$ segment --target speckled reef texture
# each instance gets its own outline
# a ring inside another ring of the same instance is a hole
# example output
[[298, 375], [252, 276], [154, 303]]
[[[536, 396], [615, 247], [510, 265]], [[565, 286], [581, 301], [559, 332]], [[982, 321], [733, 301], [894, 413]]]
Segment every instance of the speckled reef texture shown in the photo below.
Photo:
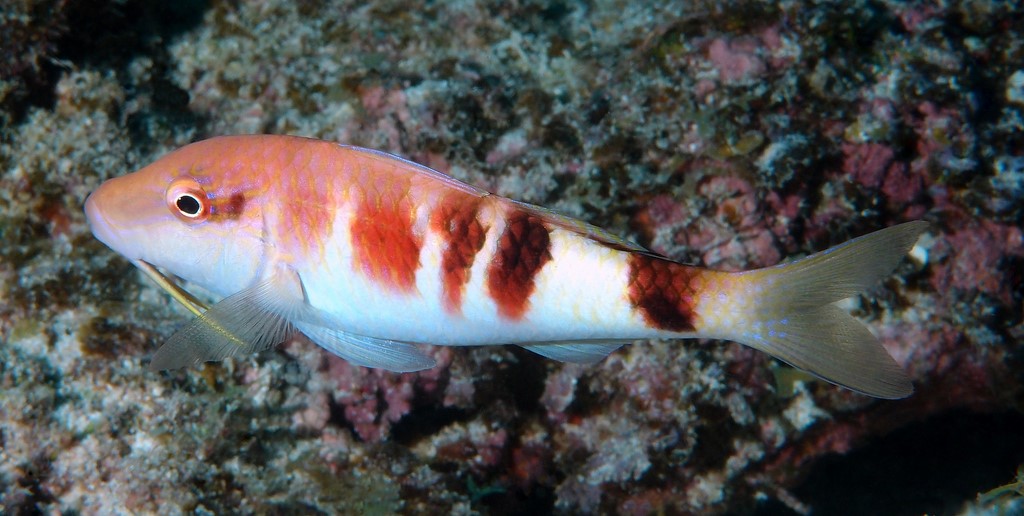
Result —
[[[1024, 510], [1011, 490], [976, 501], [977, 493], [1010, 483], [1024, 458], [1022, 403], [1024, 128], [1024, 17], [1003, 2], [967, 1], [912, 7], [901, 2], [470, 2], [227, 1], [177, 2], [12, 0], [0, 11], [0, 513], [124, 513], [128, 512], [511, 513], [976, 513]], [[915, 381], [917, 393], [906, 401], [880, 402], [796, 375], [755, 351], [722, 342], [640, 342], [591, 367], [564, 365], [512, 348], [435, 349], [438, 369], [402, 375], [353, 367], [301, 340], [244, 361], [156, 375], [144, 369], [157, 345], [187, 319], [184, 311], [89, 234], [80, 208], [87, 194], [105, 178], [124, 174], [187, 142], [214, 135], [255, 132], [307, 135], [393, 151], [495, 192], [576, 215], [679, 260], [732, 270], [770, 265], [902, 221], [923, 218], [933, 224], [913, 253], [884, 284], [845, 305], [871, 327]]]

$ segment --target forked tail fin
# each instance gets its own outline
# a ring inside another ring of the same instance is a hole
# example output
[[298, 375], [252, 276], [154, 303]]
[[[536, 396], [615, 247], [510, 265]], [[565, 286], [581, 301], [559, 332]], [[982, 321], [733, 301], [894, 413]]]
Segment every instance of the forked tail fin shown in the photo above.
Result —
[[830, 382], [870, 396], [889, 399], [903, 398], [914, 392], [910, 379], [864, 325], [834, 303], [862, 292], [890, 274], [928, 226], [925, 221], [914, 221], [887, 228], [849, 241], [796, 261], [762, 269], [735, 274], [731, 294], [745, 299], [735, 299], [742, 307], [740, 321], [725, 329], [722, 336], [763, 351], [785, 362]]

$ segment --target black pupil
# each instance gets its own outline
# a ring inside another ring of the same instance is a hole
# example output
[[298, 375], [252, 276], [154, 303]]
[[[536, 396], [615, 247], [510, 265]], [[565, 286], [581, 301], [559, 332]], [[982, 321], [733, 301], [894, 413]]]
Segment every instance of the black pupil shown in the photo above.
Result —
[[201, 206], [198, 200], [194, 196], [188, 195], [181, 195], [176, 201], [177, 208], [184, 214], [191, 216], [197, 215], [201, 211]]

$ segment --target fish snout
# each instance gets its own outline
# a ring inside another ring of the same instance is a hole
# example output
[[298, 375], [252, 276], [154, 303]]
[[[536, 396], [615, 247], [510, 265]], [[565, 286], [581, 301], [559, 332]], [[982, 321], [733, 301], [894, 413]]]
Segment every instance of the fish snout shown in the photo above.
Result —
[[115, 232], [109, 221], [105, 218], [99, 204], [96, 199], [97, 197], [97, 192], [93, 192], [86, 200], [84, 209], [88, 225], [95, 237], [105, 244], [109, 246], [114, 239]]
[[112, 249], [130, 258], [137, 258], [141, 239], [159, 232], [159, 216], [166, 208], [163, 202], [163, 187], [159, 181], [138, 172], [107, 180], [98, 186], [86, 199], [84, 209], [87, 221], [95, 237]]

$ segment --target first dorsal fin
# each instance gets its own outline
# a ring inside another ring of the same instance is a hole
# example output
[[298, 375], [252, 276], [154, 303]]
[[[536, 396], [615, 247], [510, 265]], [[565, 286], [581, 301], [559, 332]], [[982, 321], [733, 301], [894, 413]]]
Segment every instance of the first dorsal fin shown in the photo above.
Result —
[[541, 219], [552, 226], [583, 235], [591, 239], [619, 250], [652, 254], [646, 248], [593, 225], [546, 208], [518, 201], [507, 199], [516, 209], [525, 211]]
[[352, 151], [360, 153], [375, 161], [382, 162], [385, 166], [398, 167], [402, 170], [415, 174], [420, 174], [443, 183], [454, 189], [476, 197], [484, 197], [492, 194], [487, 191], [470, 185], [447, 174], [417, 163], [410, 161], [399, 156], [382, 151], [349, 145], [339, 145], [342, 147]]

